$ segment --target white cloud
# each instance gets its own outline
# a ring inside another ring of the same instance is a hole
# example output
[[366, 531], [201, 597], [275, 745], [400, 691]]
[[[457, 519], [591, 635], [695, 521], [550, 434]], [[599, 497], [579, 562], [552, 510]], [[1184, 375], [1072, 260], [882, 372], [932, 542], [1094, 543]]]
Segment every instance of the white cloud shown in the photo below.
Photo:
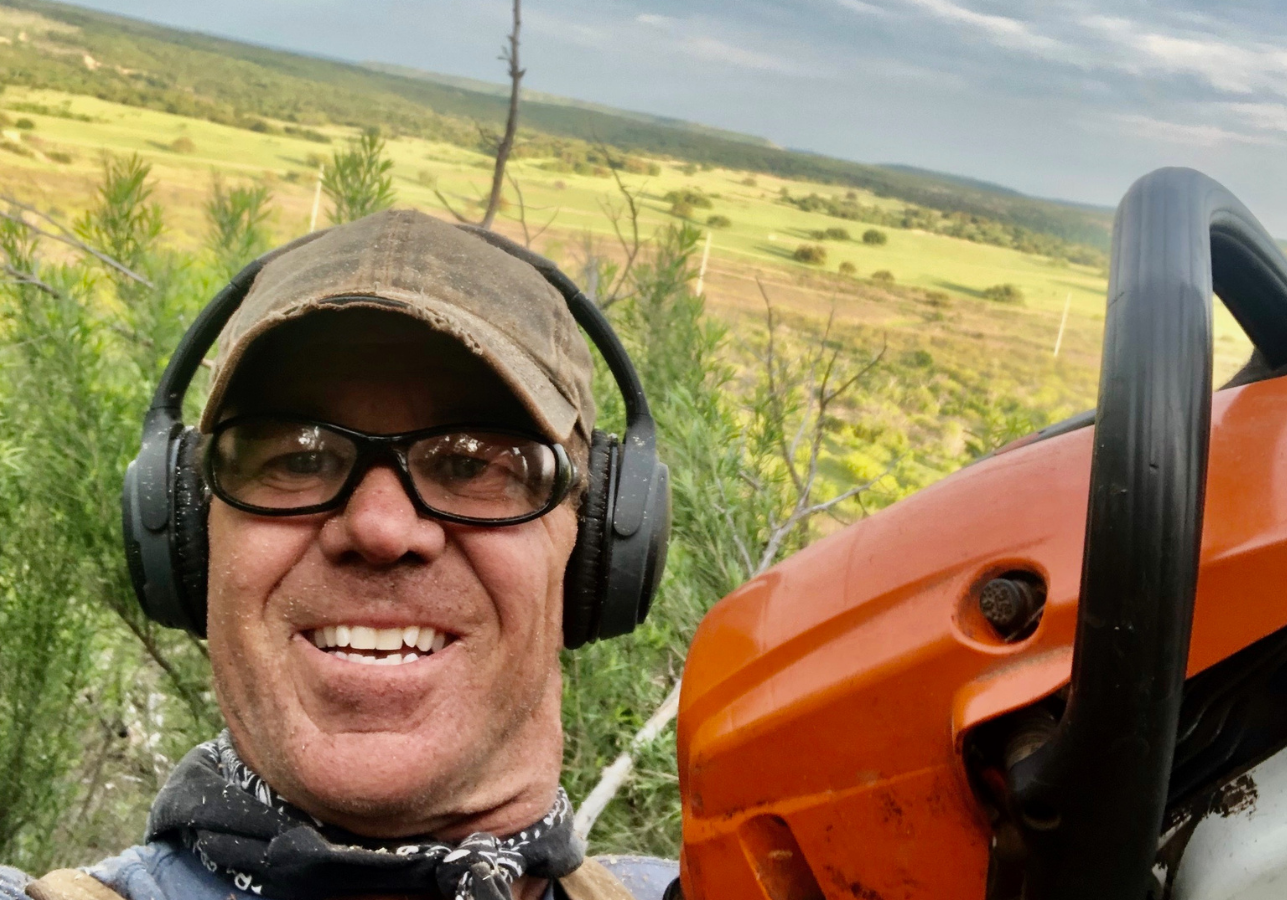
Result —
[[1276, 143], [1266, 136], [1247, 134], [1208, 124], [1177, 123], [1141, 114], [1122, 114], [1112, 117], [1132, 135], [1156, 141], [1190, 147], [1208, 148], [1232, 144], [1265, 144]]
[[666, 33], [669, 48], [698, 60], [724, 64], [742, 68], [791, 75], [809, 74], [806, 69], [778, 56], [740, 47], [722, 39], [699, 33], [697, 24], [692, 21], [654, 14], [640, 14], [634, 18], [636, 23]]
[[981, 13], [948, 0], [900, 0], [906, 5], [915, 7], [940, 19], [965, 25], [983, 33], [993, 43], [1010, 48], [1043, 55], [1062, 51], [1064, 47], [1059, 41], [1033, 31], [1027, 23], [1010, 17]]
[[1227, 112], [1252, 128], [1273, 132], [1287, 132], [1287, 104], [1270, 102], [1221, 103], [1217, 109]]
[[1148, 30], [1137, 23], [1117, 17], [1092, 16], [1081, 19], [1081, 24], [1092, 32], [1109, 41], [1113, 52], [1104, 62], [1123, 72], [1139, 75], [1154, 73], [1196, 76], [1220, 92], [1236, 94], [1251, 94], [1261, 91], [1287, 96], [1287, 51], [1275, 46], [1252, 42], [1239, 44], [1209, 36], [1175, 35]]
[[882, 16], [880, 17], [888, 16], [888, 11], [882, 7], [860, 0], [834, 0], [835, 4], [849, 11], [865, 15]]

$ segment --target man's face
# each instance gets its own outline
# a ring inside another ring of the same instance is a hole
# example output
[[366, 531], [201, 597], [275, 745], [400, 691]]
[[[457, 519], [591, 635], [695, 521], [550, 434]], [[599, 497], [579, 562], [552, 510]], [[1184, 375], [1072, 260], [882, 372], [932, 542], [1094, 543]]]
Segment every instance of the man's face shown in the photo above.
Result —
[[[560, 680], [557, 656], [562, 640], [562, 578], [576, 535], [575, 513], [566, 503], [531, 523], [491, 528], [449, 524], [418, 514], [394, 471], [378, 466], [368, 471], [344, 507], [330, 513], [274, 518], [242, 512], [214, 499], [209, 515], [209, 646], [218, 697], [239, 752], [279, 793], [316, 817], [376, 837], [431, 833], [450, 839], [479, 829], [505, 833], [525, 826], [549, 810], [561, 766]], [[448, 423], [487, 422], [526, 426], [528, 417], [494, 373], [464, 349], [398, 314], [352, 311], [312, 314], [268, 333], [269, 351], [256, 353], [240, 366], [229, 404], [237, 412], [291, 412], [371, 433], [397, 433]], [[402, 665], [366, 665], [314, 646], [315, 631], [338, 626], [380, 629], [431, 628], [448, 638], [443, 649]]]

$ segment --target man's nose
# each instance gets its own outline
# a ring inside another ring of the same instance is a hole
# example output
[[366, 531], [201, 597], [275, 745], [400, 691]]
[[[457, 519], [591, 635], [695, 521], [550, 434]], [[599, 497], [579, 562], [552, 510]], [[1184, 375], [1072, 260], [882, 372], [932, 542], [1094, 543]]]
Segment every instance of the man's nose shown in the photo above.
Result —
[[389, 466], [374, 466], [366, 472], [339, 514], [332, 516], [323, 527], [320, 537], [324, 553], [335, 562], [354, 554], [370, 565], [388, 566], [410, 557], [427, 563], [440, 555], [445, 544], [445, 531], [439, 521], [419, 514], [397, 474]]

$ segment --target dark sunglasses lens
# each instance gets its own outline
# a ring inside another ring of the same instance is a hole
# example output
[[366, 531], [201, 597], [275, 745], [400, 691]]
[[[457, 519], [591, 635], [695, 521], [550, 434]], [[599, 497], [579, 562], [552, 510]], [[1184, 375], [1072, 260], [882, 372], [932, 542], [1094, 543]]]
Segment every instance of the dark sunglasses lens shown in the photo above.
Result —
[[558, 477], [557, 459], [552, 448], [535, 439], [483, 431], [467, 431], [440, 435], [420, 440], [411, 446], [407, 459], [412, 478], [423, 502], [432, 509], [446, 514], [481, 520], [504, 520], [530, 515], [545, 508], [554, 496]]
[[335, 498], [343, 486], [356, 459], [356, 448], [349, 439], [318, 425], [265, 418], [248, 420], [217, 431], [210, 452], [210, 467], [215, 490], [244, 505], [269, 510], [301, 509], [326, 503]]

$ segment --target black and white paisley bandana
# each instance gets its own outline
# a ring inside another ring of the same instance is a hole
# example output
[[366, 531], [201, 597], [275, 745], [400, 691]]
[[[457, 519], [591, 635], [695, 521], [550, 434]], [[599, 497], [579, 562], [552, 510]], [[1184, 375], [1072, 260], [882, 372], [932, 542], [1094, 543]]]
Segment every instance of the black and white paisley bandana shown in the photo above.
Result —
[[457, 845], [430, 840], [377, 842], [322, 823], [286, 802], [240, 760], [226, 731], [214, 740], [197, 746], [182, 759], [154, 802], [148, 821], [146, 840], [176, 839], [192, 851], [209, 871], [227, 876], [239, 890], [267, 897], [299, 900], [356, 894], [405, 893], [434, 895], [445, 900], [512, 900], [510, 885], [522, 874], [552, 879], [572, 873], [583, 861], [584, 847], [572, 830], [572, 807], [561, 787], [553, 807], [544, 818], [518, 833], [503, 838], [476, 832]]

